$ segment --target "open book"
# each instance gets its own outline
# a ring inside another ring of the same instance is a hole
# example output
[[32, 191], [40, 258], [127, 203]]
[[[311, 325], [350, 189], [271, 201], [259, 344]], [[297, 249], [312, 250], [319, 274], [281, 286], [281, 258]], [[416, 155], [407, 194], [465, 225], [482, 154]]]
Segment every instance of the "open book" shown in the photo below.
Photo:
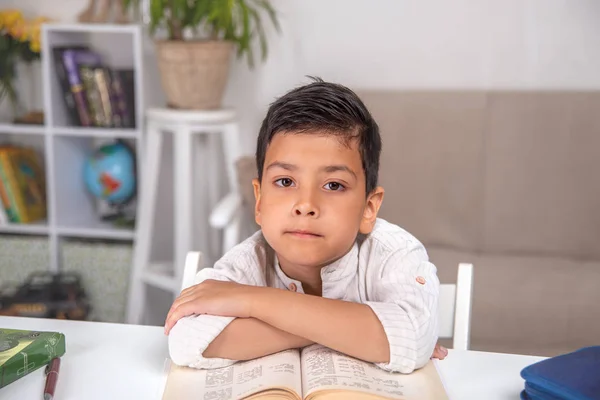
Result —
[[443, 400], [448, 398], [439, 375], [432, 360], [425, 367], [410, 374], [390, 373], [382, 370], [374, 365], [342, 354], [317, 344], [307, 347], [302, 350], [289, 350], [253, 360], [238, 363], [228, 367], [212, 370], [199, 370], [171, 364], [162, 400], [182, 400], [191, 399], [214, 400], [339, 400], [354, 399], [358, 400], [395, 399]]

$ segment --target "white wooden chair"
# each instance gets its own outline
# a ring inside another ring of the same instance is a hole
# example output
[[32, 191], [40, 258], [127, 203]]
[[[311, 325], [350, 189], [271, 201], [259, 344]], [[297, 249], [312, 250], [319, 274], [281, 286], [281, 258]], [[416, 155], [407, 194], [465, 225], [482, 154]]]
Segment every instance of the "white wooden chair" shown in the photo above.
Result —
[[[457, 284], [441, 284], [438, 310], [439, 322], [439, 338], [453, 338], [453, 349], [464, 350], [469, 350], [472, 295], [473, 281], [473, 264], [461, 263], [458, 268]], [[186, 257], [181, 290], [183, 290], [193, 285], [195, 277], [198, 271], [204, 267], [203, 255], [199, 252], [189, 252]]]
[[237, 190], [233, 190], [218, 202], [214, 209], [210, 212], [209, 223], [212, 228], [223, 231], [222, 247], [220, 256], [224, 254], [233, 247], [240, 241], [242, 217], [242, 196]]
[[181, 291], [193, 285], [197, 272], [201, 269], [205, 267], [202, 253], [200, 252], [191, 251], [187, 253], [183, 274], [182, 281]]
[[473, 280], [473, 265], [466, 263], [460, 263], [458, 267], [457, 281], [456, 284], [440, 284], [440, 291], [438, 311], [439, 335], [440, 338], [453, 338], [453, 349], [460, 350], [468, 350], [470, 345], [471, 316], [472, 304]]

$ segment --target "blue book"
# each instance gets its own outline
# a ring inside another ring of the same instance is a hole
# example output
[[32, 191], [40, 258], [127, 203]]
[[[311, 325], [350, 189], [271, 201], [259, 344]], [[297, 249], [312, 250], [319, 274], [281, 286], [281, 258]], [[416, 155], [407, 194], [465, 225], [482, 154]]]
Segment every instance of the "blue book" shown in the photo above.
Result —
[[522, 400], [600, 400], [600, 346], [592, 346], [583, 348], [573, 352], [550, 358], [528, 366], [521, 371], [521, 376], [525, 381], [525, 387], [521, 394]]

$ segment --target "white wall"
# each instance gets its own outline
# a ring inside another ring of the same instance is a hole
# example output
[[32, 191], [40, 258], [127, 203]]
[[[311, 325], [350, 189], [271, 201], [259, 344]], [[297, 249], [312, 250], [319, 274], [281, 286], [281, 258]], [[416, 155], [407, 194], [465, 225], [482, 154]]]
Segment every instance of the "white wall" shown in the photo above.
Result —
[[[270, 59], [251, 72], [242, 61], [233, 66], [225, 102], [240, 110], [244, 135], [244, 147], [248, 153], [253, 152], [256, 133], [268, 104], [277, 96], [306, 80], [305, 75], [316, 75], [357, 88], [431, 88], [598, 89], [600, 84], [600, 3], [596, 0], [457, 0], [450, 2], [437, 2], [418, 0], [273, 0], [281, 15], [282, 35], [272, 35], [270, 43]], [[17, 6], [30, 13], [43, 14], [57, 19], [72, 20], [87, 5], [87, 0], [0, 0], [0, 7]], [[159, 88], [149, 88], [152, 103], [161, 100], [156, 92]]]
[[316, 0], [288, 1], [282, 0], [275, 3], [282, 12], [283, 35], [273, 37], [271, 56], [266, 64], [250, 75], [239, 66], [233, 75], [228, 96], [229, 101], [244, 107], [245, 125], [248, 130], [247, 148], [252, 152], [254, 136], [269, 102], [290, 88], [306, 80], [304, 75], [316, 75], [356, 88], [396, 89], [401, 88], [438, 88], [585, 89], [600, 89], [600, 2], [592, 0], [460, 0], [441, 2], [410, 0]]

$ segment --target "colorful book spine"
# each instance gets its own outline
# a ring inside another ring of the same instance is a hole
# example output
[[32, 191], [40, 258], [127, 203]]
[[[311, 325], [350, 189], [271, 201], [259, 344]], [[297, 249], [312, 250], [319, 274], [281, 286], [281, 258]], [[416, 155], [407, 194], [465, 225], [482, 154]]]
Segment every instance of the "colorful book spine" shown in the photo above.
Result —
[[100, 95], [100, 102], [102, 111], [103, 121], [103, 125], [101, 126], [109, 127], [113, 126], [113, 113], [111, 101], [110, 84], [110, 80], [109, 76], [104, 67], [95, 67], [94, 70], [94, 81], [98, 91]]
[[0, 166], [0, 224], [6, 224], [12, 222], [16, 222], [14, 217], [11, 213], [11, 205], [9, 197], [4, 185], [1, 168]]
[[82, 120], [80, 114], [77, 106], [75, 97], [70, 84], [67, 70], [63, 58], [63, 53], [67, 50], [87, 50], [87, 48], [82, 46], [76, 47], [55, 47], [52, 49], [56, 74], [63, 93], [64, 103], [68, 113], [69, 120], [69, 124], [77, 126], [83, 126], [85, 122], [85, 113]]
[[66, 344], [64, 334], [57, 332], [30, 331], [7, 329], [0, 328], [0, 388], [8, 385], [36, 370], [46, 365], [54, 358], [63, 356], [66, 351]]
[[46, 217], [46, 210], [45, 181], [43, 171], [40, 165], [37, 155], [34, 150], [25, 148], [9, 148], [0, 150], [0, 167], [2, 171], [2, 181], [11, 205], [11, 219], [17, 219], [13, 222], [29, 223]]
[[4, 204], [5, 200], [5, 196], [2, 191], [4, 191], [1, 179], [0, 180], [0, 226], [3, 225], [8, 224], [10, 221], [6, 212]]
[[124, 127], [135, 128], [136, 124], [135, 115], [135, 94], [134, 71], [130, 69], [113, 70], [113, 75], [117, 82], [116, 86], [120, 104], [120, 110], [122, 117]]
[[12, 176], [11, 172], [12, 170], [5, 160], [6, 158], [4, 155], [8, 153], [11, 149], [10, 147], [2, 147], [0, 150], [0, 196], [2, 196], [2, 202], [4, 205], [8, 220], [13, 223], [17, 223], [22, 222], [18, 212], [17, 205], [16, 195], [13, 184], [14, 180], [11, 180]]
[[108, 86], [108, 91], [110, 100], [112, 115], [112, 122], [114, 127], [125, 127], [123, 118], [125, 111], [125, 101], [123, 95], [122, 89], [120, 86], [120, 82], [114, 71], [109, 68], [105, 68], [105, 73], [106, 79]]
[[111, 84], [111, 92], [112, 92], [115, 114], [118, 115], [120, 126], [125, 127], [130, 127], [130, 122], [127, 115], [127, 103], [124, 90], [123, 84], [120, 75], [119, 71], [115, 70], [110, 70]]
[[75, 100], [76, 106], [81, 122], [81, 126], [93, 126], [92, 119], [89, 112], [89, 107], [85, 92], [85, 88], [80, 75], [80, 64], [89, 65], [99, 63], [99, 56], [91, 51], [71, 50], [65, 50], [63, 53], [63, 60], [71, 90]]
[[86, 66], [80, 66], [80, 74], [83, 84], [89, 109], [90, 117], [94, 126], [103, 126], [105, 118], [104, 118], [101, 101], [100, 93], [94, 79], [94, 71], [92, 67]]

